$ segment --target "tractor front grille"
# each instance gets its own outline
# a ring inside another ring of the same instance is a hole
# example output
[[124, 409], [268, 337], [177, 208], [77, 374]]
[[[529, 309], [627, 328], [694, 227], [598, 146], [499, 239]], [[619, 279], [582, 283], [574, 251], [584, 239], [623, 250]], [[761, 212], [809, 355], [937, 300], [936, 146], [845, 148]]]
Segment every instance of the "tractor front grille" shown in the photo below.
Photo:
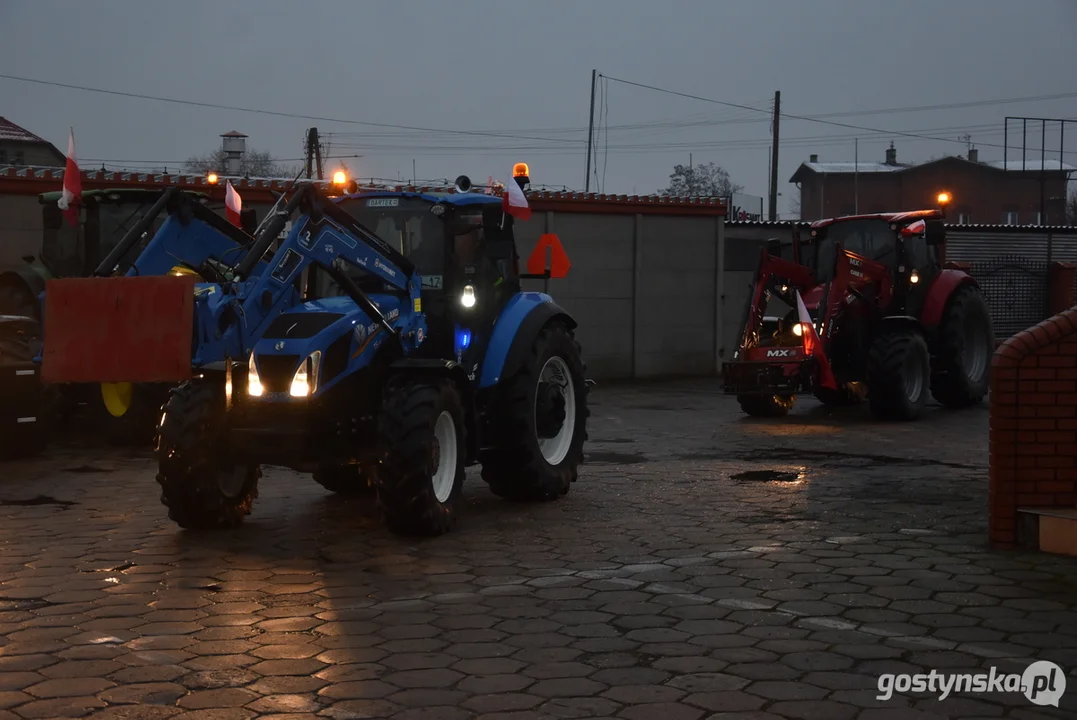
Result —
[[256, 355], [256, 362], [260, 381], [266, 392], [275, 393], [283, 393], [289, 391], [293, 377], [298, 367], [299, 355]]

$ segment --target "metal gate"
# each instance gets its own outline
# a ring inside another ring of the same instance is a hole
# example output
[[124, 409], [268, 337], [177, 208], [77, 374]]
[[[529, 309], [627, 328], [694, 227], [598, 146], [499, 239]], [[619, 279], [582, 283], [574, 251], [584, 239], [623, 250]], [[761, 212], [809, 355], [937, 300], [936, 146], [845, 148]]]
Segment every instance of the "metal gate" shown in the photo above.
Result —
[[1007, 338], [1041, 322], [1046, 316], [1048, 292], [1047, 262], [1016, 255], [1000, 255], [984, 260], [972, 262], [971, 273], [979, 283], [991, 313], [996, 338], [1001, 339]]

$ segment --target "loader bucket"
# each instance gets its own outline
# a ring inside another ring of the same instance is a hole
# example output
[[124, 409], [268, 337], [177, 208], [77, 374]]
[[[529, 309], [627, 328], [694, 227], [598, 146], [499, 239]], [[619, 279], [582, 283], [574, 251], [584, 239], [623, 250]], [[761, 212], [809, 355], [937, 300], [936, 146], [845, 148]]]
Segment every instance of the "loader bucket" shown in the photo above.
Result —
[[70, 278], [49, 280], [46, 285], [41, 379], [46, 383], [145, 383], [181, 381], [191, 377], [191, 367], [195, 277], [189, 276], [149, 276], [143, 277]]

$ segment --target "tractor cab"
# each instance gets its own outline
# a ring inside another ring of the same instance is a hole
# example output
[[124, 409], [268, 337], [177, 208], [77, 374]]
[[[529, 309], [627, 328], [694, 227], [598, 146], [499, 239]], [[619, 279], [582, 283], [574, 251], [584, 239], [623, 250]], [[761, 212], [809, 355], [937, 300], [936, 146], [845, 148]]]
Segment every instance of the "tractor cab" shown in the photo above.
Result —
[[[389, 192], [377, 191], [346, 195], [334, 200], [357, 221], [411, 261], [422, 283], [422, 309], [426, 315], [430, 333], [420, 352], [434, 357], [453, 357], [462, 362], [473, 337], [489, 337], [489, 330], [507, 302], [521, 290], [513, 230], [513, 218], [502, 211], [502, 202], [499, 197], [471, 191], [473, 186], [465, 175], [456, 180], [456, 193]], [[345, 294], [324, 271], [308, 287], [307, 298], [324, 297]], [[344, 270], [363, 290], [377, 293], [382, 291], [384, 283], [362, 268], [349, 267]]]
[[827, 284], [833, 282], [839, 247], [851, 254], [852, 273], [856, 278], [858, 261], [866, 260], [886, 268], [893, 291], [892, 300], [884, 310], [890, 314], [905, 314], [918, 315], [934, 276], [942, 269], [942, 249], [945, 239], [944, 216], [941, 210], [923, 210], [910, 212], [852, 216], [816, 221], [805, 231], [795, 231], [795, 260], [810, 269], [816, 281], [816, 287], [805, 295], [805, 302], [811, 307], [816, 305]]

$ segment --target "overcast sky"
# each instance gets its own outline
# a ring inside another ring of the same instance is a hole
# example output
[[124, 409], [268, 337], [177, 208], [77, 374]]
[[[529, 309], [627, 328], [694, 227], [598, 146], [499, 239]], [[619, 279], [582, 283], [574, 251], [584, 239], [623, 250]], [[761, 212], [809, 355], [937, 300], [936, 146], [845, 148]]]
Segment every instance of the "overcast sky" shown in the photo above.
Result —
[[[413, 159], [418, 178], [506, 177], [515, 161], [528, 161], [534, 183], [584, 188], [591, 69], [602, 72], [596, 106], [597, 164], [591, 187], [613, 193], [650, 193], [666, 186], [673, 164], [712, 161], [724, 166], [749, 194], [767, 194], [770, 121], [766, 114], [638, 88], [623, 80], [769, 111], [775, 90], [781, 90], [783, 111], [795, 115], [833, 114], [827, 120], [888, 131], [879, 133], [786, 117], [781, 124], [779, 207], [784, 212], [797, 191], [786, 181], [810, 152], [830, 160], [852, 160], [858, 135], [860, 160], [881, 160], [891, 140], [903, 162], [965, 152], [962, 136], [968, 132], [984, 159], [1002, 159], [1003, 118], [1006, 114], [1077, 118], [1077, 2], [1070, 0], [599, 0], [377, 2], [373, 0], [308, 1], [120, 0], [0, 0], [0, 73], [109, 90], [343, 120], [498, 133], [516, 138], [415, 131], [197, 107], [47, 86], [0, 78], [0, 114], [66, 149], [67, 127], [74, 125], [81, 165], [177, 168], [185, 158], [218, 147], [220, 134], [233, 129], [249, 134], [249, 145], [283, 158], [301, 158], [305, 129], [314, 125], [329, 136], [331, 154], [364, 156], [330, 161], [332, 170], [342, 161], [359, 177], [411, 178]], [[1070, 98], [897, 113], [862, 112], [1069, 93]], [[1077, 165], [1077, 131], [1070, 125], [1067, 160]], [[899, 136], [896, 131], [947, 138], [950, 142]]]

